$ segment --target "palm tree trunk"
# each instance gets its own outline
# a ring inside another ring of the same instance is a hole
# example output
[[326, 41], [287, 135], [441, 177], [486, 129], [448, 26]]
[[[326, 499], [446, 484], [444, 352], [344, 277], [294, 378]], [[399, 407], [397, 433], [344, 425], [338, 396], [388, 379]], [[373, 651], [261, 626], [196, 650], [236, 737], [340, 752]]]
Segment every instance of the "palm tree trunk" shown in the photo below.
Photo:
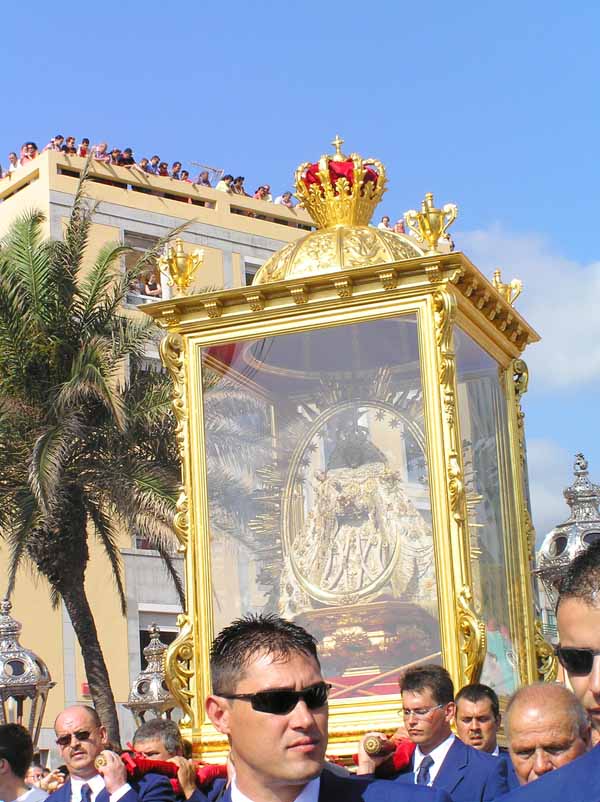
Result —
[[120, 733], [115, 701], [110, 682], [107, 668], [99, 641], [93, 615], [83, 585], [76, 580], [73, 584], [63, 580], [60, 591], [78, 640], [82, 653], [86, 674], [95, 708], [103, 724], [107, 730], [109, 740], [115, 748], [120, 749]]

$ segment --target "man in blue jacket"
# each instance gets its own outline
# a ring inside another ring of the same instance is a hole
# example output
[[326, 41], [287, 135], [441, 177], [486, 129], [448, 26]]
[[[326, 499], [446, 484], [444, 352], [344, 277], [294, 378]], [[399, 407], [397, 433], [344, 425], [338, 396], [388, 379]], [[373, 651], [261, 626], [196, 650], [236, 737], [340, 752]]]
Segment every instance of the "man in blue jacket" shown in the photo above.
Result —
[[[69, 772], [69, 780], [47, 798], [55, 802], [175, 802], [175, 797], [168, 778], [149, 773], [136, 782], [128, 780], [125, 767], [120, 757], [108, 749], [107, 733], [94, 708], [77, 704], [64, 710], [55, 721], [56, 742], [60, 750], [61, 757]], [[104, 765], [97, 769], [95, 761], [102, 754]]]
[[206, 711], [216, 729], [228, 737], [235, 775], [229, 787], [223, 786], [219, 798], [225, 802], [371, 802], [452, 802], [444, 791], [412, 786], [402, 788], [391, 782], [339, 776], [329, 771], [323, 771], [328, 738], [328, 685], [323, 679], [314, 638], [298, 625], [273, 616], [248, 616], [233, 622], [220, 633], [213, 643], [211, 654], [212, 693], [206, 698]]
[[393, 783], [431, 786], [447, 791], [454, 802], [489, 802], [507, 791], [507, 768], [505, 762], [465, 744], [452, 734], [451, 722], [455, 715], [454, 690], [451, 677], [445, 669], [438, 665], [424, 665], [407, 670], [400, 678], [404, 720], [408, 736], [417, 745], [409, 769], [398, 776]]
[[[574, 692], [582, 704], [596, 733], [600, 733], [600, 544], [596, 543], [578, 555], [571, 564], [560, 585], [557, 609], [557, 622], [560, 644], [557, 650], [557, 655], [567, 674]], [[555, 770], [502, 798], [502, 802], [582, 802], [600, 802], [600, 746], [596, 746], [590, 752]]]

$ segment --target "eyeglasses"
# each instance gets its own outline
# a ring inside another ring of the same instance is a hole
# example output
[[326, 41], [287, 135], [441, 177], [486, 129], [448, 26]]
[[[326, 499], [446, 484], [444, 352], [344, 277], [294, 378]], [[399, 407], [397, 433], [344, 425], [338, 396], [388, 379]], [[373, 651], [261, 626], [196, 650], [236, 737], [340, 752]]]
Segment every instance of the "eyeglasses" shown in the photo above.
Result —
[[431, 713], [435, 710], [445, 707], [445, 703], [443, 704], [439, 704], [435, 706], [423, 708], [414, 708], [416, 709], [405, 708], [397, 713], [401, 715], [405, 718], [409, 718], [413, 716], [418, 719], [424, 719]]
[[560, 663], [570, 675], [579, 676], [584, 676], [591, 673], [595, 656], [600, 655], [600, 651], [596, 651], [590, 648], [575, 648], [558, 646], [554, 649]]
[[71, 744], [72, 737], [74, 737], [76, 741], [88, 741], [90, 737], [93, 730], [79, 730], [72, 733], [65, 734], [60, 736], [56, 738], [56, 743], [61, 747], [65, 747]]
[[263, 691], [252, 694], [218, 694], [228, 699], [249, 701], [254, 711], [278, 715], [284, 715], [290, 713], [297, 705], [300, 700], [304, 701], [308, 709], [314, 710], [326, 705], [331, 685], [324, 682], [319, 682], [300, 691], [286, 690], [279, 690]]

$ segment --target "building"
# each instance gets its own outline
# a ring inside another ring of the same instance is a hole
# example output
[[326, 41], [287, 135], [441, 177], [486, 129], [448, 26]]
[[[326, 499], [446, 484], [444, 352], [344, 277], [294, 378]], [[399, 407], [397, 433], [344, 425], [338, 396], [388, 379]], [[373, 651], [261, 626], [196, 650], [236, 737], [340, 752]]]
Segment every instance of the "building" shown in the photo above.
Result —
[[[196, 278], [195, 290], [240, 287], [251, 283], [256, 270], [272, 254], [311, 229], [311, 220], [303, 210], [288, 208], [126, 168], [92, 162], [87, 193], [97, 203], [87, 256], [91, 260], [106, 242], [118, 242], [131, 246], [136, 251], [144, 251], [179, 225], [187, 225], [181, 236], [187, 249], [204, 248], [204, 263]], [[123, 742], [128, 740], [134, 727], [132, 714], [122, 707], [141, 665], [141, 650], [147, 643], [147, 626], [154, 621], [160, 626], [164, 642], [175, 636], [179, 604], [157, 553], [125, 540], [122, 546], [128, 613], [126, 619], [121, 616], [116, 595], [106, 591], [112, 582], [110, 566], [92, 541], [86, 586], [118, 705]], [[26, 568], [21, 571], [13, 599], [13, 613], [23, 624], [21, 642], [32, 647], [46, 661], [57, 686], [51, 691], [40, 741], [43, 756], [53, 743], [52, 720], [66, 704], [89, 701], [89, 692], [76, 639], [65, 609], [52, 610], [47, 587]], [[47, 236], [60, 239], [86, 160], [48, 151], [0, 182], [0, 237], [4, 236], [14, 218], [33, 208], [43, 211]], [[130, 314], [139, 314], [138, 306], [153, 300], [136, 286], [126, 301]], [[146, 355], [149, 366], [159, 365], [157, 348]], [[135, 252], [124, 257], [128, 263], [137, 258]], [[164, 296], [169, 291], [163, 281]]]

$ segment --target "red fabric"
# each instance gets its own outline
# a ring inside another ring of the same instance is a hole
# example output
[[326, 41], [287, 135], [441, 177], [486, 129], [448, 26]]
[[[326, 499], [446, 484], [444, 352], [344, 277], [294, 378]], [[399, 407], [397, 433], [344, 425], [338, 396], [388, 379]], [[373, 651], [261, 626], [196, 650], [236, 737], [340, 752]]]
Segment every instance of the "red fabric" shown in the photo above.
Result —
[[[354, 179], [354, 166], [353, 162], [348, 160], [343, 162], [329, 161], [328, 166], [330, 179], [335, 188], [338, 179], [342, 177], [346, 179], [352, 187]], [[311, 164], [306, 171], [302, 179], [307, 187], [313, 184], [321, 185], [321, 180], [319, 176], [319, 163]], [[367, 167], [364, 175], [363, 183], [372, 182], [376, 184], [379, 176], [374, 169]]]
[[[169, 777], [175, 794], [180, 795], [182, 791], [177, 779], [178, 767], [174, 762], [148, 759], [134, 752], [122, 752], [121, 758], [131, 779], [139, 779], [147, 773], [154, 773]], [[210, 786], [216, 778], [227, 778], [227, 768], [225, 764], [220, 765], [204, 764], [198, 763], [196, 767], [196, 782], [199, 787]]]
[[414, 752], [416, 748], [416, 745], [408, 739], [403, 739], [397, 742], [396, 749], [392, 757], [394, 768], [399, 771], [409, 766]]
[[[396, 748], [391, 757], [395, 771], [401, 771], [409, 766], [414, 752], [416, 748], [416, 745], [408, 739], [401, 739], [396, 741]], [[359, 758], [358, 754], [353, 754], [353, 764], [358, 765]], [[377, 775], [377, 768], [374, 773]]]

